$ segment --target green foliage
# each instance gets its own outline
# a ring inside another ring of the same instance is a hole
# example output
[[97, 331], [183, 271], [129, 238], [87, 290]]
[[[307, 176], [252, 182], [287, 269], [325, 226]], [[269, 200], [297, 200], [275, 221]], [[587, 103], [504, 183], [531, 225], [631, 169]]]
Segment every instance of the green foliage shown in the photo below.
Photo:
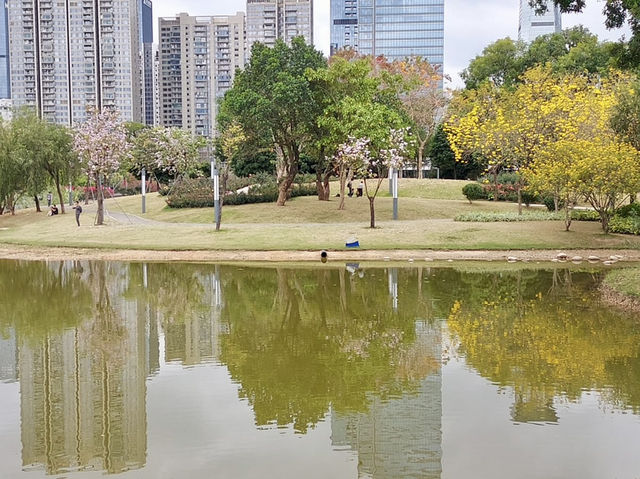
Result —
[[640, 217], [631, 216], [627, 217], [615, 216], [609, 221], [609, 231], [615, 233], [625, 234], [640, 235]]
[[462, 192], [469, 201], [470, 203], [475, 200], [486, 199], [486, 194], [484, 188], [480, 184], [476, 183], [469, 183], [462, 188]]
[[[167, 196], [166, 203], [171, 208], [201, 208], [214, 206], [213, 189], [212, 180], [207, 178], [184, 178], [174, 184]], [[278, 187], [272, 180], [263, 184], [252, 185], [248, 193], [227, 192], [223, 199], [223, 204], [227, 206], [234, 205], [275, 202], [278, 198]], [[314, 185], [293, 185], [290, 191], [290, 197], [307, 196], [312, 196], [317, 193]]]
[[242, 177], [246, 177], [260, 173], [274, 173], [275, 171], [277, 158], [275, 152], [271, 151], [253, 152], [245, 152], [243, 151], [237, 155], [232, 165], [232, 168], [235, 174]]
[[597, 222], [601, 221], [600, 215], [596, 211], [592, 210], [581, 210], [571, 209], [571, 219], [578, 221]]
[[327, 65], [322, 53], [307, 45], [301, 37], [296, 37], [289, 46], [279, 39], [273, 48], [257, 43], [253, 45], [250, 60], [245, 69], [236, 74], [232, 90], [227, 91], [220, 107], [220, 128], [222, 132], [235, 121], [248, 138], [272, 138], [274, 148], [282, 154], [278, 159], [279, 194], [278, 204], [282, 206], [286, 200], [287, 191], [297, 175], [300, 165], [300, 155], [304, 143], [310, 140], [315, 125], [322, 109], [314, 95], [306, 75], [307, 69], [318, 69]]
[[609, 68], [621, 62], [618, 45], [610, 42], [599, 42], [596, 35], [592, 34], [581, 25], [557, 33], [540, 36], [528, 45], [522, 42], [513, 40], [509, 38], [501, 39], [486, 47], [480, 55], [473, 59], [461, 75], [467, 89], [476, 89], [486, 80], [499, 87], [510, 87], [520, 82], [525, 71], [537, 65], [549, 64], [553, 72], [558, 74], [577, 73], [590, 73], [607, 75]]
[[[555, 211], [555, 200], [553, 196], [546, 196], [542, 198], [542, 202], [546, 207], [548, 211]], [[563, 208], [564, 207], [564, 203], [562, 200], [558, 199], [558, 208], [559, 210]]]
[[556, 215], [555, 213], [536, 211], [538, 212], [527, 212], [522, 214], [514, 213], [492, 213], [488, 212], [474, 213], [467, 213], [459, 215], [454, 218], [454, 221], [461, 222], [482, 222], [486, 223], [493, 222], [511, 222], [534, 221], [554, 221], [562, 219], [561, 215]]
[[631, 217], [640, 218], [640, 203], [636, 202], [629, 204], [616, 209], [615, 216], [626, 218]]

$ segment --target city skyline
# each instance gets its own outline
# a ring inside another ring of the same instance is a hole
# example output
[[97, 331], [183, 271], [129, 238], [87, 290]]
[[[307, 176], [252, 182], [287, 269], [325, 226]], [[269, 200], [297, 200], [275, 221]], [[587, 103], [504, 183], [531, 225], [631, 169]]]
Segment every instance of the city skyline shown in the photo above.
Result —
[[[481, 53], [486, 46], [501, 38], [508, 37], [517, 39], [519, 22], [519, 0], [486, 0], [480, 3], [472, 0], [445, 0], [445, 54], [444, 73], [450, 76], [452, 80], [447, 86], [462, 87], [463, 83], [459, 76], [460, 72], [468, 66], [470, 60]], [[194, 15], [224, 15], [246, 10], [246, 0], [229, 0], [222, 5], [212, 5], [201, 0], [183, 0], [178, 9], [172, 0], [154, 0], [154, 15], [156, 19], [161, 16], [173, 16], [181, 11]], [[562, 14], [563, 28], [570, 28], [580, 23], [604, 40], [617, 40], [623, 35], [629, 35], [629, 28], [609, 31], [605, 28], [601, 3], [590, 1], [582, 14]], [[314, 0], [314, 44], [328, 56], [330, 47], [330, 0]]]

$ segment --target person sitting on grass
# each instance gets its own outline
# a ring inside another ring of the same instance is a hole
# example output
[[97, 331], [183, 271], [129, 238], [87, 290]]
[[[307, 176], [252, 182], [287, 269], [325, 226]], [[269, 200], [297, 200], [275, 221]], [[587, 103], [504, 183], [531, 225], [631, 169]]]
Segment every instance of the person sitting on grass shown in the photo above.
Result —
[[49, 214], [48, 214], [49, 216], [58, 215], [59, 212], [57, 207], [54, 203], [50, 208]]

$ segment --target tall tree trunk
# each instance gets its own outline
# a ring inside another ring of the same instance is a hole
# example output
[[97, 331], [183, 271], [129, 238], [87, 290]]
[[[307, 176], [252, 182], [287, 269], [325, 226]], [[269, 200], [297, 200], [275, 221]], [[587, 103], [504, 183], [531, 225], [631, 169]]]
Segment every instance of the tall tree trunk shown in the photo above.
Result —
[[102, 179], [99, 175], [98, 179], [97, 204], [98, 202], [97, 217], [97, 225], [104, 225], [104, 199], [103, 190]]
[[316, 173], [316, 189], [319, 201], [324, 201], [324, 188], [322, 182], [322, 175], [321, 171], [317, 170]]
[[36, 212], [40, 213], [41, 211], [42, 213], [41, 209], [39, 199], [37, 195], [38, 194], [34, 195], [34, 199], [36, 207]]
[[278, 193], [277, 206], [284, 206], [286, 202], [289, 197], [289, 192], [292, 185], [298, 172], [294, 171], [289, 173], [283, 177], [278, 186]]
[[375, 197], [369, 197], [370, 209], [370, 226], [371, 228], [375, 228], [375, 209], [374, 205]]
[[55, 180], [56, 191], [57, 191], [59, 199], [60, 207], [60, 212], [61, 214], [65, 214], [65, 209], [63, 195], [61, 187], [59, 175], [56, 175]]
[[316, 186], [318, 198], [319, 201], [329, 201], [330, 194], [329, 181], [330, 173], [325, 172], [321, 171], [316, 171]]
[[572, 221], [571, 214], [572, 209], [569, 204], [569, 199], [567, 198], [565, 206], [565, 231], [569, 232]]
[[331, 173], [327, 171], [324, 175], [322, 182], [324, 193], [323, 200], [325, 201], [329, 201], [330, 195], [330, 179]]

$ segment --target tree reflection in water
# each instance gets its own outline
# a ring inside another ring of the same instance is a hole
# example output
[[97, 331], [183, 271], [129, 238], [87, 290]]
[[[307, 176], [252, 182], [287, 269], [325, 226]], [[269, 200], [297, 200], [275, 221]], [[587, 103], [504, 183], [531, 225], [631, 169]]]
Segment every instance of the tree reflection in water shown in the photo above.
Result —
[[459, 353], [483, 376], [500, 386], [513, 388], [515, 400], [512, 410], [512, 419], [517, 422], [554, 422], [558, 420], [555, 405], [557, 400], [578, 401], [585, 390], [600, 390], [605, 405], [640, 413], [640, 325], [631, 318], [626, 318], [598, 303], [597, 284], [589, 274], [573, 274], [568, 270], [543, 273], [522, 271], [507, 273], [461, 275], [461, 281], [451, 283], [467, 285], [453, 294], [455, 298], [448, 314], [448, 329], [459, 342]]
[[222, 318], [228, 325], [229, 333], [221, 338], [221, 359], [228, 367], [234, 380], [241, 384], [240, 395], [252, 405], [258, 426], [293, 424], [295, 430], [302, 433], [325, 417], [330, 407], [337, 412], [367, 411], [373, 393], [382, 398], [398, 396], [407, 391], [415, 391], [419, 380], [438, 370], [440, 357], [435, 357], [432, 351], [420, 351], [415, 344], [416, 318], [424, 317], [426, 310], [424, 303], [416, 294], [407, 294], [397, 312], [392, 310], [385, 270], [367, 270], [365, 279], [336, 269], [300, 270], [279, 268], [271, 269], [236, 270], [224, 284], [225, 303]]

